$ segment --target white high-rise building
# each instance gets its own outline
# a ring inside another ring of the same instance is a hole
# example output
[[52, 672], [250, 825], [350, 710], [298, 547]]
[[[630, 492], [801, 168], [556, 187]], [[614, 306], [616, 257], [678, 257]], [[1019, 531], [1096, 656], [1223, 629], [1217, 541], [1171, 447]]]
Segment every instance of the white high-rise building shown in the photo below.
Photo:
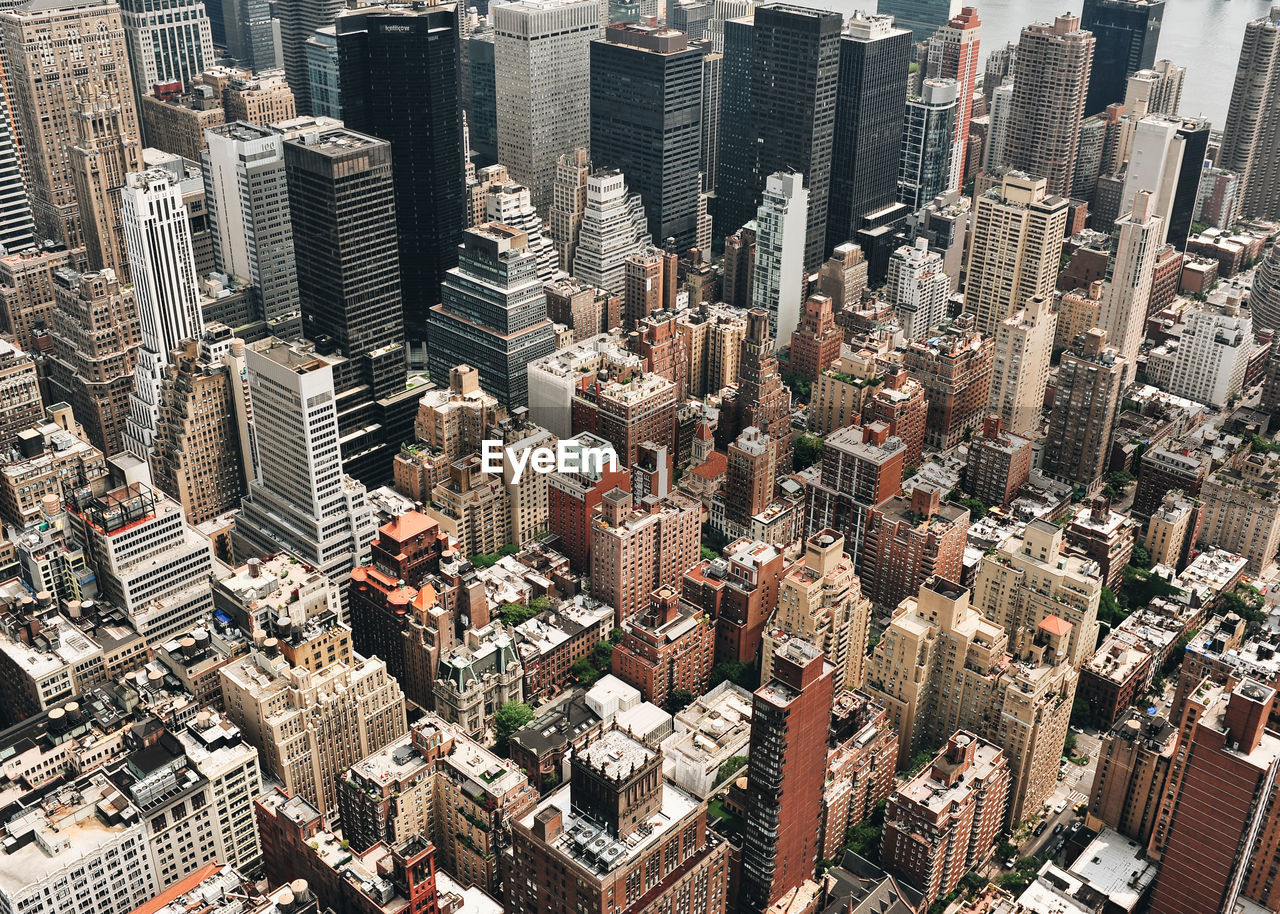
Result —
[[[1183, 125], [1182, 119], [1163, 116], [1147, 116], [1138, 121], [1134, 130], [1121, 200], [1130, 201], [1139, 190], [1150, 191], [1154, 200], [1154, 213], [1161, 218], [1160, 244], [1165, 243], [1170, 218], [1182, 168], [1186, 140], [1179, 132]], [[1202, 163], [1186, 163], [1198, 169]]]
[[134, 85], [139, 94], [148, 94], [156, 83], [180, 82], [185, 85], [215, 62], [211, 25], [203, 0], [121, 0], [121, 15], [128, 43], [128, 50]]
[[641, 197], [629, 192], [623, 173], [615, 170], [601, 170], [587, 177], [586, 200], [574, 255], [572, 275], [578, 279], [614, 294], [622, 294], [625, 283], [625, 259], [649, 246], [651, 239]]
[[485, 222], [497, 222], [525, 233], [528, 237], [528, 248], [538, 259], [538, 275], [544, 282], [551, 280], [558, 267], [557, 252], [542, 220], [533, 205], [528, 188], [510, 181], [490, 191], [485, 199]]
[[989, 130], [984, 150], [982, 165], [984, 170], [991, 170], [1007, 164], [1006, 149], [1012, 113], [1013, 91], [1013, 82], [1006, 82], [990, 91]]
[[1031, 296], [1023, 307], [1001, 323], [996, 329], [991, 385], [988, 403], [991, 411], [1000, 415], [1008, 432], [1026, 438], [1038, 437], [1042, 407], [1049, 374], [1056, 319], [1049, 297]]
[[1178, 116], [1186, 69], [1166, 59], [1161, 59], [1150, 69], [1139, 70], [1129, 77], [1124, 105], [1126, 115], [1155, 115]]
[[203, 330], [199, 289], [194, 258], [188, 208], [184, 202], [180, 179], [167, 169], [157, 167], [127, 175], [122, 194], [121, 215], [141, 327], [142, 343], [138, 350], [135, 383], [125, 435], [126, 451], [147, 462], [157, 422], [159, 385], [171, 351], [184, 339], [198, 338]]
[[5, 253], [18, 253], [34, 243], [34, 224], [21, 166], [16, 153], [14, 139], [14, 128], [5, 99], [0, 94], [0, 249]]
[[284, 552], [296, 555], [333, 579], [345, 595], [352, 568], [368, 563], [369, 546], [376, 533], [374, 513], [363, 485], [343, 474], [332, 361], [307, 346], [269, 338], [246, 347], [246, 366], [255, 427], [256, 474], [236, 520], [231, 542], [237, 561]]
[[912, 246], [904, 245], [895, 250], [888, 263], [886, 300], [895, 308], [904, 336], [908, 339], [918, 338], [925, 335], [947, 316], [947, 303], [950, 293], [950, 276], [945, 272], [941, 253], [929, 252], [927, 238], [918, 238]]
[[804, 269], [808, 206], [808, 190], [804, 185], [804, 174], [777, 172], [767, 178], [761, 204], [757, 211], [757, 231], [752, 292], [752, 307], [766, 309], [770, 313], [771, 339], [788, 339], [799, 323], [803, 299]]
[[1241, 392], [1245, 370], [1255, 347], [1251, 314], [1240, 306], [1239, 293], [1233, 295], [1221, 303], [1196, 308], [1186, 315], [1182, 334], [1173, 355], [1171, 376], [1167, 386], [1170, 393], [1218, 408], [1224, 407], [1232, 396]]
[[506, 165], [512, 178], [529, 187], [534, 206], [543, 214], [549, 211], [559, 156], [590, 144], [590, 42], [601, 37], [604, 4], [597, 0], [519, 0], [495, 6], [490, 12], [495, 32], [495, 77], [499, 161]]
[[1108, 342], [1125, 361], [1125, 384], [1131, 382], [1135, 373], [1136, 358], [1145, 334], [1146, 307], [1149, 298], [1157, 250], [1161, 244], [1163, 221], [1155, 212], [1154, 197], [1150, 191], [1140, 190], [1133, 197], [1131, 210], [1117, 222], [1118, 242], [1110, 277], [1104, 284], [1101, 302], [1100, 325], [1106, 332]]
[[257, 291], [270, 333], [285, 339], [301, 336], [301, 315], [292, 226], [281, 133], [242, 122], [218, 126], [205, 131], [207, 146], [204, 156], [205, 199], [214, 243], [214, 261], [219, 271], [251, 282]]
[[188, 726], [175, 734], [187, 757], [207, 783], [210, 793], [209, 804], [216, 814], [215, 830], [221, 845], [217, 860], [244, 870], [255, 870], [261, 861], [262, 847], [253, 804], [254, 800], [262, 791], [258, 749], [245, 741], [239, 728], [220, 714], [197, 714]]

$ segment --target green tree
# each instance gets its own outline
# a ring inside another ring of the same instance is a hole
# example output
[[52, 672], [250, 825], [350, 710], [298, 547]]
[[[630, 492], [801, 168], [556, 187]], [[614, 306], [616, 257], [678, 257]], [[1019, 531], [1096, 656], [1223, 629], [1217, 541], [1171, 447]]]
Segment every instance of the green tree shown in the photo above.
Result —
[[591, 658], [593, 666], [603, 674], [611, 670], [614, 645], [605, 639], [597, 642], [593, 648]]
[[676, 689], [669, 693], [663, 704], [663, 709], [668, 713], [673, 715], [684, 709], [694, 700], [695, 696], [688, 689]]
[[793, 446], [793, 468], [798, 471], [809, 467], [817, 463], [822, 459], [824, 440], [821, 436], [810, 434], [805, 434], [795, 439]]
[[722, 784], [744, 767], [748, 761], [748, 756], [744, 755], [735, 755], [726, 760], [720, 767], [717, 774], [716, 786]]
[[510, 736], [534, 719], [534, 714], [531, 708], [523, 702], [508, 702], [499, 708], [494, 716], [494, 725], [497, 736], [497, 747], [500, 754], [505, 755], [508, 750], [508, 743]]
[[721, 556], [715, 550], [711, 549], [704, 545], [701, 548], [700, 555], [703, 560], [713, 561]]
[[1084, 698], [1076, 697], [1073, 702], [1070, 720], [1070, 725], [1079, 727], [1083, 726], [1092, 719], [1093, 712], [1092, 705]]
[[972, 497], [964, 497], [957, 499], [952, 499], [955, 503], [968, 509], [971, 515], [970, 520], [974, 522], [982, 518], [989, 512], [989, 508], [979, 499]]
[[791, 391], [795, 400], [804, 403], [809, 401], [813, 384], [812, 380], [798, 375], [786, 372], [782, 372], [783, 380], [786, 385]]
[[600, 677], [600, 673], [587, 657], [579, 657], [571, 666], [569, 672], [574, 679], [581, 684], [586, 686], [590, 686]]
[[1133, 566], [1142, 569], [1150, 569], [1152, 565], [1152, 557], [1148, 549], [1142, 543], [1135, 543], [1131, 557], [1130, 562]]
[[758, 672], [753, 666], [737, 661], [728, 661], [712, 668], [709, 675], [708, 691], [724, 681], [730, 681], [743, 688], [752, 691], [759, 686], [759, 677]]
[[497, 614], [500, 621], [508, 627], [514, 627], [536, 616], [539, 612], [531, 605], [527, 606], [521, 603], [507, 602], [500, 607]]
[[1077, 736], [1074, 731], [1068, 730], [1064, 741], [1063, 754], [1069, 757], [1075, 757], [1078, 744]]
[[548, 611], [551, 607], [551, 602], [549, 598], [545, 596], [539, 596], [532, 599], [529, 604], [536, 614]]

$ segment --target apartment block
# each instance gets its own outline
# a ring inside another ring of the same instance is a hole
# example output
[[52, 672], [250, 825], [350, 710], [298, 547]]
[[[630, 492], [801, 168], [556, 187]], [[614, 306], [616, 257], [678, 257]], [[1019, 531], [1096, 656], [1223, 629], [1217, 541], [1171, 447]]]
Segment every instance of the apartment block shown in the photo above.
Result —
[[651, 594], [648, 608], [633, 615], [622, 624], [623, 637], [613, 650], [612, 674], [638, 689], [645, 700], [662, 708], [674, 692], [685, 691], [692, 695], [701, 695], [705, 690], [709, 673], [714, 663], [715, 627], [710, 617], [699, 607], [680, 598], [679, 591], [672, 586], [662, 586]]

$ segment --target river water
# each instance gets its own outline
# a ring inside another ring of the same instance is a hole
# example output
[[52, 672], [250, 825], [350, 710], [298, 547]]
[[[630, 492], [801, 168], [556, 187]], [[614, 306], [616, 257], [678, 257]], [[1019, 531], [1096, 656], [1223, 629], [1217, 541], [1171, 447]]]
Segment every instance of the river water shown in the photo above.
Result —
[[[1246, 22], [1265, 16], [1273, 0], [1167, 0], [1156, 58], [1167, 58], [1187, 69], [1181, 108], [1181, 114], [1208, 117], [1219, 131], [1224, 125]], [[1083, 0], [976, 0], [983, 31], [981, 40], [984, 52], [1017, 40], [1022, 27], [1035, 21], [1052, 21], [1055, 14], [1068, 11], [1079, 14]], [[846, 15], [857, 9], [869, 9], [874, 0], [799, 0], [803, 5], [836, 10]]]

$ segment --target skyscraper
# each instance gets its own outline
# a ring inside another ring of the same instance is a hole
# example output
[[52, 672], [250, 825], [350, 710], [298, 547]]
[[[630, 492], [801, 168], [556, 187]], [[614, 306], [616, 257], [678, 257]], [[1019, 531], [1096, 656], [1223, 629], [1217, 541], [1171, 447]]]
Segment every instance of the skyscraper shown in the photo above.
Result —
[[812, 876], [818, 853], [818, 828], [822, 807], [822, 790], [826, 772], [826, 740], [833, 698], [833, 669], [817, 646], [794, 637], [781, 646], [773, 658], [773, 677], [754, 692], [749, 756], [747, 809], [742, 848], [741, 905], [744, 911], [761, 912]]
[[990, 189], [976, 199], [967, 259], [968, 277], [965, 292], [965, 310], [975, 316], [977, 328], [986, 335], [993, 336], [998, 326], [1032, 296], [1051, 297], [1056, 283], [1069, 201], [1048, 191], [1045, 179], [1014, 172], [1006, 175], [1001, 185]]
[[[243, 66], [257, 73], [282, 67], [281, 26], [279, 20], [273, 17], [270, 0], [223, 0], [223, 9], [227, 52]], [[329, 114], [326, 110], [316, 114]], [[306, 42], [311, 43], [315, 36]]]
[[497, 6], [491, 12], [495, 30], [495, 77], [498, 117], [498, 157], [515, 180], [529, 187], [535, 207], [545, 213], [551, 205], [553, 184], [560, 155], [590, 143], [590, 42], [601, 37], [601, 4], [596, 0], [523, 0]]
[[1280, 6], [1273, 6], [1268, 15], [1247, 23], [1225, 127], [1219, 166], [1242, 174], [1244, 185], [1240, 205], [1240, 215], [1244, 218], [1273, 219], [1280, 215]]
[[789, 338], [799, 322], [803, 293], [806, 233], [811, 223], [808, 219], [811, 192], [804, 186], [804, 176], [798, 173], [779, 173], [769, 175], [756, 219], [756, 244], [752, 285], [752, 306], [769, 312], [771, 339]]
[[204, 155], [205, 202], [214, 243], [215, 262], [219, 272], [249, 280], [256, 290], [270, 335], [292, 340], [302, 335], [298, 285], [282, 137], [275, 131], [241, 122], [206, 130], [207, 148]]
[[621, 294], [625, 285], [625, 263], [628, 257], [645, 248], [650, 242], [641, 198], [629, 191], [624, 174], [615, 170], [600, 170], [587, 177], [585, 187], [585, 201], [574, 251], [571, 271], [576, 278], [614, 294]]
[[548, 317], [537, 256], [529, 247], [527, 234], [498, 223], [487, 223], [464, 232], [457, 266], [449, 271], [442, 292], [442, 303], [432, 308], [430, 316], [429, 370], [432, 377], [448, 377], [451, 368], [464, 362], [479, 369], [481, 387], [509, 408], [528, 405], [527, 364], [550, 354], [555, 350], [554, 334]]
[[1126, 169], [1121, 201], [1122, 208], [1142, 189], [1151, 192], [1153, 213], [1161, 218], [1160, 243], [1168, 241], [1181, 251], [1185, 247], [1198, 194], [1208, 140], [1209, 124], [1206, 120], [1154, 115], [1140, 118], [1132, 130], [1128, 165]]
[[1109, 276], [1103, 287], [1099, 324], [1106, 333], [1107, 342], [1125, 362], [1126, 383], [1134, 377], [1138, 352], [1145, 336], [1146, 306], [1150, 293], [1156, 255], [1161, 242], [1162, 220], [1154, 213], [1154, 197], [1144, 190], [1133, 194], [1130, 211], [1117, 222], [1118, 241]]
[[306, 45], [318, 28], [334, 24], [335, 19], [344, 6], [343, 0], [279, 0], [274, 5], [275, 15], [280, 24], [281, 49], [286, 79], [294, 93], [298, 114], [321, 114], [313, 109], [310, 93], [309, 71]]
[[897, 199], [915, 211], [939, 194], [953, 188], [955, 125], [958, 115], [958, 83], [953, 79], [925, 78], [920, 95], [907, 98], [897, 181]]
[[1024, 306], [998, 325], [995, 332], [995, 344], [989, 405], [992, 411], [1001, 417], [1003, 427], [1013, 434], [1029, 438], [1039, 436], [1041, 411], [1049, 374], [1056, 316], [1052, 309], [1052, 298], [1033, 295], [1025, 300]]
[[755, 33], [752, 17], [725, 20], [723, 27], [723, 60], [721, 76], [720, 123], [716, 185], [716, 229], [718, 234], [727, 235], [735, 232], [754, 217], [757, 204], [757, 167], [754, 146], [752, 104], [752, 76]]
[[877, 11], [880, 15], [892, 17], [900, 28], [909, 29], [912, 34], [911, 41], [914, 43], [926, 41], [960, 12], [960, 0], [877, 0]]
[[85, 88], [74, 113], [75, 143], [68, 151], [89, 267], [93, 270], [111, 269], [128, 284], [130, 273], [121, 226], [119, 189], [125, 182], [125, 175], [142, 169], [142, 155], [136, 132], [128, 127], [126, 101], [120, 98], [117, 87], [111, 86], [95, 94], [90, 86]]
[[215, 62], [211, 26], [203, 0], [125, 0], [120, 5], [123, 24], [128, 41], [129, 56], [134, 84], [142, 94], [148, 92], [158, 83], [180, 82], [185, 85]]
[[418, 7], [368, 7], [344, 13], [335, 21], [341, 66], [340, 80], [343, 120], [348, 127], [390, 142], [393, 163], [393, 180], [399, 235], [400, 269], [405, 332], [412, 362], [422, 362], [429, 308], [440, 301], [440, 285], [457, 261], [457, 245], [466, 222], [464, 197], [466, 176], [463, 134], [459, 104], [459, 32], [455, 4]]
[[1012, 109], [1006, 151], [1007, 162], [1031, 175], [1046, 178], [1048, 194], [1067, 196], [1071, 190], [1080, 128], [1094, 53], [1094, 37], [1080, 28], [1080, 20], [1073, 15], [1059, 15], [1052, 24], [1037, 23], [1023, 28], [1017, 52]]
[[752, 145], [756, 153], [754, 195], [757, 201], [764, 182], [758, 178], [781, 171], [801, 173], [808, 193], [807, 226], [802, 268], [816, 271], [827, 252], [828, 193], [831, 186], [834, 136], [837, 114], [837, 81], [840, 64], [842, 17], [837, 13], [772, 2], [755, 10], [750, 110], [753, 121]]
[[15, 150], [15, 128], [9, 112], [6, 93], [0, 93], [0, 248], [6, 253], [15, 253], [29, 247], [34, 241], [34, 224], [21, 165]]
[[894, 201], [898, 165], [902, 149], [902, 134], [910, 55], [910, 32], [895, 26], [889, 17], [857, 13], [850, 18], [839, 42], [838, 86], [830, 200], [826, 238], [827, 250], [854, 239], [856, 231], [862, 227], [861, 217]]
[[644, 202], [650, 235], [661, 242], [673, 237], [680, 252], [695, 244], [700, 183], [698, 170], [702, 125], [702, 49], [690, 45], [685, 32], [622, 23], [608, 26], [603, 39], [592, 42], [590, 50], [591, 108], [591, 154], [595, 165], [620, 169]]
[[1042, 468], [1047, 475], [1092, 492], [1099, 489], [1111, 444], [1111, 437], [1125, 370], [1125, 360], [1115, 349], [1107, 346], [1107, 333], [1096, 328], [1087, 332], [1062, 356], [1054, 401], [1043, 449]]
[[22, 156], [35, 225], [40, 237], [58, 238], [73, 247], [82, 243], [69, 148], [77, 140], [74, 119], [81, 94], [109, 89], [121, 105], [120, 121], [122, 141], [138, 143], [139, 133], [125, 34], [118, 5], [90, 0], [69, 0], [64, 4], [33, 4], [16, 7], [0, 14], [0, 38], [3, 42], [6, 85]]
[[958, 86], [958, 103], [954, 143], [952, 149], [952, 176], [954, 190], [961, 190], [967, 173], [976, 168], [976, 163], [967, 162], [969, 135], [973, 101], [977, 79], [981, 32], [981, 24], [976, 7], [966, 5], [942, 27], [938, 29], [929, 43], [926, 76], [957, 80]]
[[886, 301], [894, 307], [904, 334], [909, 340], [925, 335], [945, 318], [950, 291], [950, 279], [944, 271], [942, 255], [928, 250], [928, 240], [919, 237], [913, 246], [901, 246], [891, 256], [888, 264]]
[[720, 137], [722, 81], [724, 54], [713, 49], [709, 41], [704, 40], [695, 44], [702, 52], [702, 103], [701, 148], [699, 160], [699, 168], [702, 176], [701, 188], [704, 193], [714, 193], [716, 189]]
[[1134, 72], [1153, 67], [1164, 13], [1164, 0], [1084, 0], [1080, 23], [1081, 29], [1091, 32], [1095, 40], [1095, 50], [1084, 113], [1090, 115], [1102, 112], [1110, 105], [1124, 100], [1127, 80]]
[[131, 266], [141, 332], [135, 375], [135, 384], [125, 436], [126, 450], [138, 458], [147, 461], [158, 420], [159, 386], [172, 351], [184, 340], [199, 337], [204, 329], [187, 206], [183, 203], [181, 181], [165, 168], [151, 168], [144, 172], [129, 174], [122, 190], [122, 223]]

